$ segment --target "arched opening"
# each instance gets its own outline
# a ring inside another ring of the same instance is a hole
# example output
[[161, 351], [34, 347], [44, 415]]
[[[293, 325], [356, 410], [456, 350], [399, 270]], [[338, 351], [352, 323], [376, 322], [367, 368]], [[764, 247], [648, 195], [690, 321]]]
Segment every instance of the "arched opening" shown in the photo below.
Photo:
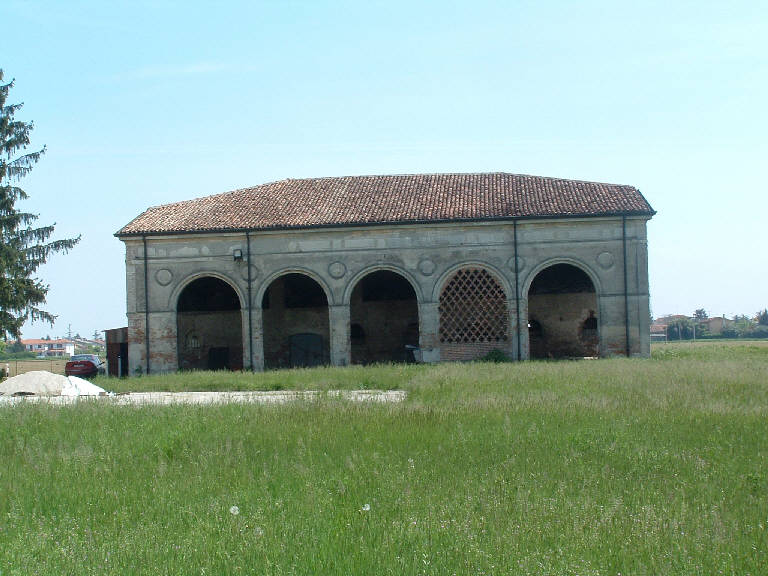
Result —
[[439, 299], [441, 358], [445, 360], [471, 360], [483, 357], [494, 350], [506, 351], [508, 344], [509, 318], [505, 291], [498, 281], [486, 270], [481, 268], [463, 268], [453, 274], [443, 288]]
[[241, 370], [243, 366], [243, 347], [241, 306], [237, 293], [228, 283], [215, 277], [206, 276], [193, 281], [185, 287], [179, 296], [177, 304], [177, 344], [179, 370]]
[[530, 358], [543, 358], [592, 357], [599, 355], [598, 319], [597, 315], [598, 305], [597, 296], [594, 284], [588, 275], [578, 267], [568, 264], [555, 264], [539, 272], [534, 279], [528, 291], [528, 317]]
[[262, 310], [264, 357], [265, 368], [308, 367], [328, 364], [330, 355], [329, 320], [328, 301], [324, 290], [314, 279], [302, 273], [288, 273], [274, 280], [266, 290], [262, 299]]
[[356, 284], [351, 296], [350, 307], [351, 324], [350, 328], [351, 358], [352, 363], [363, 364], [378, 362], [411, 362], [414, 358], [413, 354], [419, 343], [419, 325], [417, 296], [411, 284], [401, 275], [391, 271], [383, 270], [373, 272], [365, 276]]

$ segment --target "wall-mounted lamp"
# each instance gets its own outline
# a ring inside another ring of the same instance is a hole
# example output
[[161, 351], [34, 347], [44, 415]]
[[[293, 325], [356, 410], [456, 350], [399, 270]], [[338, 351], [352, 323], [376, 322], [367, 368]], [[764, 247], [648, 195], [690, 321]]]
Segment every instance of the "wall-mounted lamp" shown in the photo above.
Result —
[[243, 260], [243, 256], [242, 251], [241, 249], [235, 249], [233, 252], [233, 257], [234, 261], [241, 261]]

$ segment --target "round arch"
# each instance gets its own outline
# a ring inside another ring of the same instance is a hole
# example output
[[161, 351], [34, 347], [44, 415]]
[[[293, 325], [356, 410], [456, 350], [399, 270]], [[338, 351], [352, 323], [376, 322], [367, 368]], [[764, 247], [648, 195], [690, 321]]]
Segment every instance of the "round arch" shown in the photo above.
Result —
[[602, 293], [600, 278], [591, 267], [581, 260], [569, 257], [558, 257], [551, 258], [539, 263], [528, 272], [524, 280], [521, 284], [521, 290], [520, 295], [521, 299], [526, 298], [529, 292], [531, 285], [538, 274], [544, 270], [558, 264], [567, 264], [579, 269], [589, 277], [598, 295]]
[[371, 266], [355, 276], [345, 291], [345, 302], [349, 302], [350, 320], [350, 359], [353, 364], [367, 364], [381, 362], [410, 362], [414, 360], [414, 351], [418, 350], [420, 318], [419, 292], [410, 278], [400, 270], [391, 266]]
[[325, 294], [328, 306], [336, 305], [333, 294], [324, 278], [309, 268], [295, 267], [284, 268], [274, 272], [264, 279], [255, 293], [255, 307], [261, 307], [264, 295], [267, 291], [272, 283], [279, 278], [288, 274], [301, 274], [310, 277], [321, 287]]
[[173, 292], [174, 297], [173, 308], [176, 313], [176, 333], [178, 368], [182, 370], [241, 370], [244, 364], [243, 321], [243, 299], [236, 286], [220, 274], [197, 273], [187, 278]]
[[261, 326], [264, 364], [265, 368], [306, 367], [328, 364], [330, 360], [330, 306], [332, 302], [332, 294], [323, 280], [311, 271], [295, 267], [280, 270], [266, 278], [257, 292], [256, 306], [261, 314]]
[[467, 268], [475, 268], [482, 269], [491, 274], [494, 278], [501, 286], [508, 300], [510, 295], [514, 295], [514, 291], [508, 280], [499, 268], [489, 263], [477, 260], [470, 260], [461, 262], [452, 266], [447, 269], [439, 276], [435, 282], [432, 293], [432, 298], [434, 302], [439, 301], [440, 296], [444, 287], [449, 280], [457, 271]]
[[553, 258], [541, 263], [530, 271], [523, 284], [522, 298], [527, 319], [529, 358], [541, 358], [596, 357], [600, 353], [601, 289], [599, 281], [593, 270], [582, 262], [571, 258]]
[[241, 309], [247, 309], [247, 299], [241, 290], [240, 286], [230, 277], [217, 271], [201, 271], [189, 275], [180, 280], [176, 285], [169, 296], [168, 305], [168, 309], [177, 311], [179, 298], [182, 292], [193, 282], [201, 278], [210, 277], [223, 281], [231, 287], [237, 295], [239, 300]]
[[438, 303], [440, 355], [443, 360], [474, 360], [495, 351], [509, 355], [511, 342], [509, 302], [510, 287], [506, 278], [494, 267], [482, 262], [468, 261], [453, 266], [440, 277], [435, 287], [435, 299]]
[[353, 290], [362, 278], [374, 272], [381, 271], [389, 271], [398, 274], [408, 281], [416, 296], [417, 301], [420, 307], [423, 300], [423, 295], [421, 287], [412, 274], [400, 267], [388, 264], [376, 264], [367, 267], [356, 273], [345, 286], [342, 303], [348, 305], [350, 302]]

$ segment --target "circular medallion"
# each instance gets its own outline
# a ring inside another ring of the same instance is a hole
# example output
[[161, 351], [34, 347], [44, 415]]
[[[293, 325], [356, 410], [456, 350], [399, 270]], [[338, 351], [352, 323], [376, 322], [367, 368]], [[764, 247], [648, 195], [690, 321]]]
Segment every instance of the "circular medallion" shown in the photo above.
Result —
[[614, 258], [612, 253], [606, 251], [599, 254], [596, 258], [597, 263], [604, 269], [608, 269], [612, 267], [614, 263]]
[[[248, 280], [249, 274], [249, 266], [244, 263], [242, 263], [239, 268], [240, 268], [240, 274], [243, 280]], [[250, 275], [251, 281], [255, 280], [259, 276], [260, 272], [256, 266], [252, 265], [250, 267]]]
[[424, 258], [418, 263], [418, 268], [422, 275], [428, 276], [432, 275], [435, 271], [437, 266], [436, 266], [435, 262], [428, 258]]
[[328, 272], [331, 277], [338, 279], [342, 277], [346, 274], [346, 268], [345, 264], [339, 261], [337, 261], [330, 264], [328, 268]]
[[526, 263], [524, 257], [518, 257], [516, 265], [516, 259], [514, 256], [508, 259], [507, 264], [510, 270], [514, 271], [517, 265], [517, 270], [520, 271], [524, 269]]
[[171, 283], [173, 279], [173, 275], [171, 271], [167, 269], [161, 269], [156, 272], [155, 277], [156, 282], [162, 286], [166, 286]]

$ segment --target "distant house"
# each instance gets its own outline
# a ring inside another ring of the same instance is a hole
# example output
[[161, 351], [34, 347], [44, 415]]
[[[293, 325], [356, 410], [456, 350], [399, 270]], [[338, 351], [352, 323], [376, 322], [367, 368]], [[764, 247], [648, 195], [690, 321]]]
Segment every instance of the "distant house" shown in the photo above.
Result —
[[29, 339], [21, 341], [24, 346], [26, 351], [32, 352], [39, 356], [56, 357], [68, 357], [74, 354], [75, 350], [75, 344], [68, 340], [62, 340]]
[[720, 334], [724, 331], [734, 327], [735, 322], [722, 316], [723, 317], [713, 317], [697, 323], [700, 326], [705, 326], [709, 333], [715, 335]]
[[101, 355], [105, 351], [106, 345], [105, 339], [91, 339], [79, 337], [75, 337], [73, 341], [76, 353], [89, 353], [97, 349]]
[[667, 326], [680, 322], [691, 321], [690, 317], [685, 315], [676, 315], [668, 315], [654, 319], [654, 325]]
[[658, 340], [666, 339], [666, 334], [669, 326], [680, 323], [684, 324], [689, 323], [695, 326], [697, 334], [704, 333], [711, 335], [720, 335], [723, 331], [734, 328], [735, 320], [727, 319], [725, 316], [702, 319], [698, 319], [684, 315], [668, 315], [655, 319], [651, 327], [651, 340]]
[[652, 342], [657, 341], [667, 341], [667, 324], [655, 323], [650, 325], [650, 336]]

